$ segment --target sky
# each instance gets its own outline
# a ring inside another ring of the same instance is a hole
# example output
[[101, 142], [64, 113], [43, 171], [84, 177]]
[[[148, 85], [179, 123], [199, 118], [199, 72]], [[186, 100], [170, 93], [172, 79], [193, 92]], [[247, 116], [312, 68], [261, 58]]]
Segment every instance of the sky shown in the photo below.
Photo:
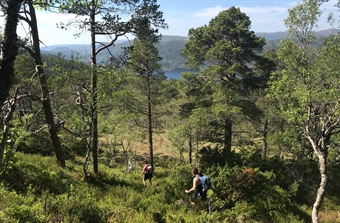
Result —
[[[158, 0], [157, 2], [160, 6], [160, 11], [163, 11], [163, 16], [169, 28], [165, 30], [159, 30], [164, 35], [170, 35], [187, 36], [189, 29], [207, 25], [212, 18], [216, 17], [218, 13], [233, 6], [237, 7], [249, 17], [252, 23], [251, 30], [255, 32], [267, 32], [286, 31], [287, 29], [284, 24], [284, 20], [288, 15], [288, 9], [292, 8], [302, 1], [280, 0]], [[42, 43], [47, 46], [58, 44], [90, 44], [90, 37], [89, 33], [84, 33], [79, 37], [74, 37], [76, 29], [64, 30], [59, 29], [56, 24], [62, 22], [66, 22], [74, 18], [72, 15], [58, 14], [49, 12], [37, 11], [39, 34]], [[322, 6], [322, 9], [325, 13], [335, 9], [334, 6], [338, 0], [330, 0], [330, 2]], [[326, 15], [319, 23], [319, 30], [331, 28], [326, 21]], [[18, 30], [19, 35], [24, 37], [27, 30], [23, 25], [19, 23]]]

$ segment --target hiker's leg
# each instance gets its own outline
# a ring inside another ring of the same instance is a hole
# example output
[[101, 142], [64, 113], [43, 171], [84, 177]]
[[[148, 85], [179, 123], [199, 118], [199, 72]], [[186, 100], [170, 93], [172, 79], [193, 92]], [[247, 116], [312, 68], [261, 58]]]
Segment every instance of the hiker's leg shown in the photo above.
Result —
[[190, 200], [190, 204], [193, 205], [196, 203], [194, 202], [197, 198], [199, 193], [197, 192], [199, 191], [195, 190], [189, 200]]
[[143, 181], [143, 185], [146, 186], [146, 181], [147, 179], [145, 174], [144, 173]]
[[[151, 178], [152, 178], [150, 174], [151, 173], [145, 173], [144, 181], [146, 182], [148, 180], [150, 183], [151, 185]], [[145, 184], [146, 186], [146, 183]]]

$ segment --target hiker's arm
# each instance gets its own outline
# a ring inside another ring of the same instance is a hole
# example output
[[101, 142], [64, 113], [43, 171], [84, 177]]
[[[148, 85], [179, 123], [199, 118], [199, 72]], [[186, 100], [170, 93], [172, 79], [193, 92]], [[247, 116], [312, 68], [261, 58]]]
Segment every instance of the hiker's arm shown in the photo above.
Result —
[[144, 166], [141, 174], [139, 175], [142, 176], [145, 172], [146, 167]]
[[186, 193], [190, 193], [191, 191], [195, 191], [197, 184], [197, 178], [194, 178], [193, 181], [193, 187], [190, 189], [185, 191]]

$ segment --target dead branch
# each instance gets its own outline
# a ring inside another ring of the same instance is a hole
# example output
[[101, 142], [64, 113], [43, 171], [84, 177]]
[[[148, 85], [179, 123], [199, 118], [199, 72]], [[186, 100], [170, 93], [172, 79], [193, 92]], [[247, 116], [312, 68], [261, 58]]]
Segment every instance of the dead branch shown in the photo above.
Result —
[[2, 140], [0, 147], [0, 162], [2, 162], [3, 158], [3, 156], [7, 142], [8, 135], [9, 129], [9, 124], [12, 118], [12, 116], [15, 110], [16, 99], [17, 99], [18, 88], [16, 88], [15, 91], [13, 99], [9, 101], [8, 106], [9, 109], [7, 113], [5, 114], [3, 122], [4, 128], [4, 130]]

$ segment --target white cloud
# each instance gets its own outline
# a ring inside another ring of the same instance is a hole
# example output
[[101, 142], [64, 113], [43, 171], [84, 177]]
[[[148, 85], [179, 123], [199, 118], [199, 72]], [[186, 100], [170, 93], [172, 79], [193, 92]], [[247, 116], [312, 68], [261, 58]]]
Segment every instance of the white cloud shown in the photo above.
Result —
[[289, 8], [292, 8], [298, 5], [299, 4], [301, 4], [301, 2], [295, 2], [297, 1], [293, 2], [292, 2], [288, 4]]
[[[161, 4], [161, 11], [164, 6], [164, 17], [169, 26], [169, 30], [161, 30], [159, 31], [165, 35], [178, 35], [187, 36], [189, 28], [196, 28], [208, 24], [211, 19], [217, 16], [220, 12], [229, 8], [229, 1], [215, 5], [213, 2], [219, 2], [217, 1], [211, 1], [210, 7], [194, 11], [196, 7], [188, 9], [184, 7], [178, 7], [181, 0], [176, 3], [169, 6]], [[252, 4], [265, 4], [266, 1], [256, 1], [249, 0], [248, 2], [252, 1], [252, 3], [246, 4], [242, 1], [237, 1], [238, 8], [249, 16], [252, 23], [251, 29], [257, 32], [273, 32], [286, 30], [283, 20], [287, 18], [288, 14], [288, 9], [293, 7], [302, 2], [302, 0], [295, 0], [292, 2], [273, 1], [269, 4], [263, 5], [254, 5], [252, 8]], [[58, 29], [56, 24], [62, 22], [67, 22], [75, 18], [75, 15], [37, 11], [39, 33], [42, 41], [47, 45], [58, 43], [89, 43], [89, 33], [83, 33], [80, 38], [76, 38], [73, 36], [78, 30], [74, 28], [67, 30]], [[331, 0], [329, 2], [322, 4], [321, 9], [325, 12], [320, 19], [319, 26], [320, 29], [325, 29], [330, 26], [327, 23], [327, 16], [330, 11], [336, 13], [336, 18], [340, 18], [339, 13], [334, 6], [339, 0]], [[18, 31], [20, 36], [24, 37], [29, 30], [25, 27], [23, 28], [21, 24], [19, 24]], [[172, 3], [176, 0], [168, 0]], [[211, 0], [203, 0], [207, 2]]]
[[[49, 12], [49, 13], [44, 12], [40, 12], [38, 13], [37, 14], [37, 19], [39, 26], [40, 28], [40, 26], [45, 29], [55, 29], [57, 26], [57, 24], [64, 23], [68, 23], [71, 21], [75, 22], [76, 20], [85, 19], [82, 17], [76, 17], [76, 15], [70, 14], [57, 13], [53, 13]], [[77, 26], [73, 24], [71, 28]]]
[[[89, 42], [90, 40], [87, 33], [79, 38], [75, 38], [73, 34], [77, 33], [77, 29], [73, 28], [66, 30], [57, 28], [57, 24], [60, 24], [60, 22], [66, 23], [76, 18], [75, 15], [56, 13], [41, 11], [36, 11], [38, 27], [39, 37], [42, 42], [47, 45], [62, 43], [68, 43], [72, 44], [82, 42]], [[28, 39], [30, 34], [29, 29], [25, 22], [20, 22], [17, 29], [18, 35], [23, 38], [28, 37]]]
[[286, 13], [288, 12], [288, 8], [284, 7], [279, 7], [275, 6], [271, 7], [264, 7], [258, 6], [256, 7], [240, 7], [240, 10], [245, 13], [248, 14], [264, 14], [281, 13]]
[[211, 8], [206, 8], [203, 10], [197, 12], [193, 14], [192, 13], [192, 17], [197, 18], [210, 18], [214, 17], [220, 12], [226, 9], [219, 5], [216, 6]]
[[[242, 12], [249, 16], [252, 22], [252, 27], [255, 28], [255, 31], [265, 32], [270, 31], [280, 31], [285, 30], [285, 25], [284, 27], [283, 21], [288, 14], [288, 7], [270, 6], [256, 6], [252, 7], [242, 6], [234, 6], [240, 8], [241, 12]], [[206, 24], [210, 21], [208, 20], [215, 17], [219, 14], [218, 13], [224, 10], [228, 9], [221, 6], [220, 4], [216, 6], [203, 9], [192, 14], [195, 19], [192, 23], [192, 27], [196, 27], [200, 25]]]
[[[67, 30], [63, 29], [57, 28], [57, 24], [63, 23], [65, 24], [71, 21], [76, 22], [74, 21], [84, 19], [83, 17], [76, 17], [76, 15], [59, 13], [55, 13], [42, 11], [37, 11], [37, 19], [38, 25], [39, 37], [42, 43], [48, 46], [56, 44], [82, 44], [84, 43], [89, 44], [91, 40], [90, 37], [90, 32], [85, 30], [79, 30], [76, 23], [72, 24], [71, 26], [67, 27]], [[27, 25], [22, 21], [19, 25], [17, 30], [20, 37], [29, 37], [29, 31]], [[98, 36], [96, 41], [110, 41], [109, 37]], [[74, 36], [81, 31], [83, 32], [78, 36]]]
[[336, 8], [334, 7], [338, 4], [338, 0], [331, 0], [328, 2], [326, 2], [322, 4], [321, 9], [330, 10], [335, 10]]
[[[266, 7], [259, 6], [253, 7], [249, 7], [237, 6], [241, 11], [247, 14], [260, 14], [283, 13], [287, 13], [288, 9], [287, 7], [276, 7], [278, 6]], [[220, 12], [227, 9], [219, 5], [217, 5], [217, 6], [209, 8], [204, 8], [206, 9], [197, 12], [192, 15], [195, 18], [210, 18], [214, 17]]]

